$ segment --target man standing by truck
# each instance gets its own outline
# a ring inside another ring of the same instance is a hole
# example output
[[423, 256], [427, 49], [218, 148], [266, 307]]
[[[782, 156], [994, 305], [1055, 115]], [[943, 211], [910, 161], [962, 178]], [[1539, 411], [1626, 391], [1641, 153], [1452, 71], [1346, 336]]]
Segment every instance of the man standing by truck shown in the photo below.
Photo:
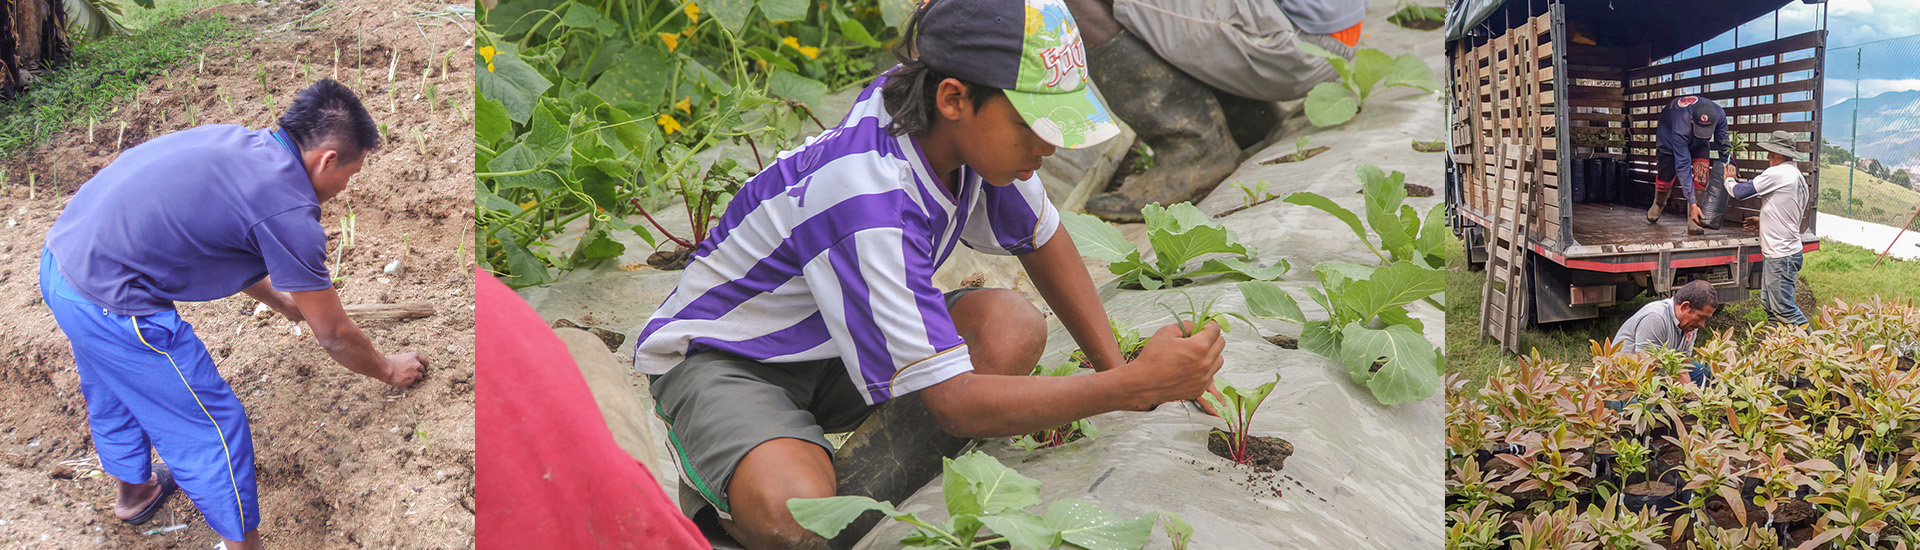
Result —
[[[178, 482], [229, 550], [260, 548], [254, 447], [245, 410], [191, 326], [175, 310], [175, 301], [209, 301], [243, 292], [295, 322], [305, 320], [323, 349], [338, 363], [360, 374], [403, 389], [419, 379], [425, 365], [415, 352], [383, 357], [345, 313], [326, 267], [326, 234], [320, 223], [320, 204], [341, 193], [379, 142], [378, 131], [352, 90], [327, 78], [298, 93], [273, 130], [213, 124], [162, 136], [123, 152], [78, 190], [51, 229], [42, 252], [39, 278], [42, 298], [72, 346], [94, 444], [104, 471], [120, 481], [114, 516], [135, 525], [150, 520]], [[149, 451], [157, 450], [168, 468], [153, 467]]]
[[1745, 219], [1746, 228], [1759, 230], [1763, 255], [1762, 304], [1772, 322], [1805, 325], [1809, 322], [1795, 301], [1797, 274], [1801, 267], [1803, 246], [1800, 239], [1809, 193], [1807, 184], [1796, 162], [1806, 161], [1807, 155], [1798, 151], [1798, 141], [1788, 132], [1776, 129], [1767, 140], [1756, 144], [1768, 153], [1769, 167], [1751, 181], [1739, 182], [1731, 176], [1724, 181], [1727, 192], [1737, 199], [1765, 196], [1758, 216]]
[[[1655, 198], [1647, 214], [1648, 224], [1656, 223], [1670, 198], [1676, 182], [1691, 182], [1691, 186], [1680, 184], [1687, 204], [1688, 235], [1700, 235], [1707, 229], [1718, 229], [1726, 202], [1724, 190], [1707, 185], [1712, 164], [1708, 157], [1714, 149], [1720, 153], [1719, 168], [1723, 173], [1731, 157], [1728, 128], [1724, 111], [1710, 99], [1698, 96], [1684, 96], [1672, 100], [1663, 110], [1656, 129], [1656, 161]], [[1704, 212], [1695, 194], [1696, 189], [1709, 191]]]

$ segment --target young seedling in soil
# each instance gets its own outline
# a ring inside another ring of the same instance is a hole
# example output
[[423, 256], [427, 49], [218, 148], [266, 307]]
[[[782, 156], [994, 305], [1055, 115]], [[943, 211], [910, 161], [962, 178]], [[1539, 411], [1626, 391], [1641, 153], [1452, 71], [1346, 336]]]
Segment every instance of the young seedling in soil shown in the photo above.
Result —
[[[1126, 329], [1116, 320], [1110, 318], [1108, 323], [1122, 357], [1122, 361], [1130, 362], [1137, 357], [1148, 338], [1143, 338], [1138, 330]], [[1069, 361], [1081, 368], [1094, 368], [1083, 350], [1073, 350], [1069, 355]]]
[[1389, 21], [1404, 28], [1419, 30], [1432, 30], [1440, 28], [1445, 22], [1445, 9], [1420, 5], [1410, 1], [1402, 0], [1399, 4], [1399, 8], [1393, 15], [1389, 16]]
[[1193, 299], [1191, 295], [1181, 290], [1182, 295], [1186, 298], [1188, 305], [1184, 318], [1182, 314], [1163, 302], [1159, 304], [1170, 313], [1176, 323], [1189, 322], [1190, 326], [1183, 326], [1183, 337], [1190, 337], [1210, 322], [1217, 322], [1220, 326], [1222, 332], [1227, 333], [1231, 331], [1230, 318], [1236, 318], [1251, 326], [1251, 321], [1236, 312], [1222, 311], [1215, 311], [1213, 308], [1218, 301], [1217, 297], [1207, 302], [1203, 305], [1198, 305]]
[[[1035, 433], [1018, 436], [1012, 439], [1012, 444], [1026, 450], [1031, 450], [1055, 447], [1081, 439], [1093, 439], [1097, 437], [1097, 431], [1088, 419], [1080, 419], [1066, 425], [1045, 429]], [[1060, 377], [1073, 375], [1082, 365], [1077, 361], [1070, 361], [1053, 367], [1036, 366], [1030, 375]]]
[[330, 270], [333, 283], [337, 286], [344, 282], [347, 277], [341, 270], [344, 258], [344, 250], [353, 246], [357, 216], [350, 210], [348, 215], [339, 219], [341, 229], [340, 238], [336, 247], [334, 264]]
[[[1075, 499], [1058, 500], [1047, 506], [1044, 516], [1024, 510], [1043, 504], [1038, 495], [1042, 484], [1008, 468], [986, 454], [975, 451], [957, 458], [943, 460], [943, 493], [950, 520], [937, 525], [921, 519], [916, 513], [898, 511], [893, 505], [858, 496], [789, 500], [786, 505], [799, 525], [828, 539], [837, 535], [850, 523], [867, 511], [878, 511], [889, 517], [916, 527], [901, 543], [938, 549], [1019, 548], [1052, 548], [1064, 546], [1079, 548], [1142, 548], [1162, 514], [1149, 514], [1126, 520], [1097, 505]], [[1186, 538], [1177, 532], [1171, 534], [1176, 541]], [[1170, 531], [1180, 528], [1169, 522]]]
[[[1143, 261], [1143, 252], [1121, 234], [1118, 228], [1093, 216], [1074, 213], [1062, 213], [1062, 222], [1086, 256], [1109, 262], [1109, 271], [1117, 275], [1122, 288], [1153, 290], [1184, 284], [1194, 277], [1221, 275], [1231, 280], [1273, 281], [1287, 271], [1288, 265], [1283, 259], [1268, 268], [1256, 265], [1257, 253], [1254, 248], [1238, 242], [1237, 237], [1231, 230], [1215, 222], [1190, 203], [1180, 203], [1166, 208], [1153, 203], [1142, 209], [1150, 246], [1156, 256], [1152, 262]], [[1204, 260], [1196, 267], [1188, 267], [1189, 262], [1211, 254], [1231, 254], [1235, 257]]]
[[1217, 410], [1229, 429], [1225, 431], [1216, 429], [1209, 432], [1209, 450], [1237, 463], [1252, 466], [1258, 471], [1269, 471], [1282, 469], [1285, 460], [1292, 452], [1291, 444], [1277, 438], [1255, 437], [1250, 434], [1252, 418], [1256, 410], [1271, 392], [1281, 377], [1276, 372], [1275, 380], [1254, 388], [1241, 388], [1222, 381], [1216, 381], [1217, 393], [1203, 394], [1203, 398]]
[[1261, 162], [1262, 165], [1269, 165], [1304, 161], [1330, 149], [1328, 146], [1315, 147], [1310, 149], [1306, 146], [1310, 143], [1310, 136], [1302, 136], [1295, 141], [1296, 151], [1273, 159]]
[[127, 125], [127, 121], [123, 120], [119, 124], [117, 138], [116, 139], [115, 150], [123, 150], [124, 136]]
[[1445, 151], [1445, 144], [1443, 140], [1435, 140], [1429, 141], [1413, 140], [1410, 145], [1414, 151], [1424, 153], [1438, 153]]
[[1440, 88], [1430, 68], [1414, 54], [1403, 54], [1393, 58], [1378, 50], [1369, 48], [1358, 50], [1352, 61], [1309, 43], [1299, 43], [1303, 51], [1323, 57], [1334, 68], [1340, 79], [1335, 82], [1321, 82], [1310, 91], [1303, 105], [1310, 122], [1321, 127], [1335, 126], [1351, 120], [1361, 109], [1364, 103], [1374, 92], [1397, 86], [1409, 87], [1432, 93]]
[[1271, 200], [1278, 197], [1269, 191], [1270, 182], [1260, 178], [1252, 188], [1241, 182], [1235, 182], [1234, 187], [1244, 193], [1242, 209], [1248, 208]]

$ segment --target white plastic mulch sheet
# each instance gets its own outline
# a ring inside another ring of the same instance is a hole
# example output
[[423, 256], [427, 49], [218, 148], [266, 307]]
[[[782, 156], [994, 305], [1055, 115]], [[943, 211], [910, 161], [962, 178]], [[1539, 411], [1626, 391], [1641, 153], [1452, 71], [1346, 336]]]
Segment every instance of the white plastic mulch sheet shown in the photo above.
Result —
[[1889, 256], [1904, 260], [1920, 260], [1920, 231], [1908, 230], [1903, 233], [1896, 227], [1850, 219], [1831, 214], [1820, 212], [1817, 219], [1818, 235], [1824, 240], [1836, 241], [1869, 249], [1877, 253], [1886, 251]]

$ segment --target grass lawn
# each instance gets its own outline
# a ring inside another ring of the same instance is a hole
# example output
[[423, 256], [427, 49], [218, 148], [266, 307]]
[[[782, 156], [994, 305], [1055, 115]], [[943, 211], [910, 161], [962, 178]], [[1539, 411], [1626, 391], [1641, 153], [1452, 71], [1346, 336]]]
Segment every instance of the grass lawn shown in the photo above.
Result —
[[[34, 146], [52, 136], [87, 124], [88, 120], [102, 118], [144, 90], [145, 82], [176, 64], [195, 59], [201, 51], [236, 35], [238, 31], [224, 19], [175, 17], [144, 31], [97, 40], [75, 40], [73, 61], [36, 81], [27, 93], [0, 104], [0, 159]], [[150, 17], [214, 3], [207, 0], [189, 0], [182, 2], [160, 2], [155, 10], [145, 10], [129, 5], [129, 18]], [[13, 180], [26, 180], [27, 174], [13, 174]]]
[[[1839, 165], [1823, 165], [1820, 170], [1820, 179], [1823, 196], [1820, 203], [1820, 210], [1826, 213], [1894, 227], [1898, 227], [1909, 221], [1920, 204], [1920, 193], [1870, 175], [1863, 171], [1852, 171], [1852, 197], [1863, 202], [1858, 208], [1849, 209], [1847, 200], [1849, 167]], [[1920, 228], [1920, 223], [1916, 223], [1911, 229]]]
[[[1889, 259], [1873, 269], [1876, 252], [1836, 242], [1822, 242], [1820, 250], [1806, 255], [1800, 276], [1813, 291], [1819, 305], [1828, 305], [1838, 300], [1854, 303], [1879, 295], [1883, 299], [1920, 300], [1920, 262]], [[1494, 340], [1479, 337], [1480, 300], [1485, 273], [1466, 270], [1463, 249], [1457, 242], [1449, 248], [1445, 278], [1447, 297], [1447, 371], [1469, 379], [1468, 390], [1478, 389], [1481, 381], [1502, 364], [1514, 360], [1503, 355]], [[1602, 309], [1599, 318], [1553, 324], [1528, 330], [1521, 336], [1521, 349], [1537, 350], [1543, 356], [1582, 365], [1590, 358], [1589, 341], [1611, 338], [1620, 322], [1643, 305], [1659, 298], [1643, 295], [1621, 305]], [[1756, 298], [1725, 305], [1717, 315], [1715, 325], [1734, 326], [1764, 320], [1764, 312], [1759, 305]]]

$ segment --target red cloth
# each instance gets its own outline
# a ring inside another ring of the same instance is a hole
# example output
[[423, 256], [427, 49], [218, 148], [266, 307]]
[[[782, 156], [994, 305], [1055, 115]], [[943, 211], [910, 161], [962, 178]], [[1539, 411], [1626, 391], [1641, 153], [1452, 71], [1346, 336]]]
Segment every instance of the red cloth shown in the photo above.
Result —
[[565, 346], [529, 305], [491, 275], [476, 270], [476, 549], [570, 548], [705, 549], [712, 548], [659, 485], [647, 468], [617, 446], [587, 386]]
[[[1695, 173], [1705, 173], [1709, 170], [1710, 164], [1710, 159], [1696, 158], [1691, 161]], [[1660, 174], [1656, 174], [1655, 185], [1657, 191], [1670, 191], [1673, 187], [1675, 182], [1670, 179], [1662, 179]], [[1694, 189], [1697, 191], [1704, 191], [1707, 187], [1704, 181], [1694, 182]]]

